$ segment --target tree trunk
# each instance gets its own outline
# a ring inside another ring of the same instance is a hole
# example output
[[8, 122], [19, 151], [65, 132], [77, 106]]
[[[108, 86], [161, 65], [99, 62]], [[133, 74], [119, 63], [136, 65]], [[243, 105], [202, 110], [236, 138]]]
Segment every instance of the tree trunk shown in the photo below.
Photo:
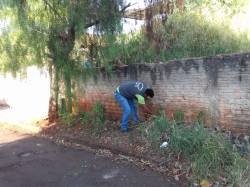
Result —
[[59, 74], [58, 74], [56, 66], [51, 63], [49, 65], [50, 86], [50, 92], [49, 109], [48, 116], [49, 122], [54, 122], [58, 117], [58, 106], [59, 88]]
[[68, 68], [71, 68], [67, 66], [69, 65], [64, 66], [67, 68], [64, 71], [64, 80], [65, 90], [66, 106], [66, 112], [68, 113], [72, 113], [72, 94], [71, 87], [72, 89], [71, 78], [71, 70]]

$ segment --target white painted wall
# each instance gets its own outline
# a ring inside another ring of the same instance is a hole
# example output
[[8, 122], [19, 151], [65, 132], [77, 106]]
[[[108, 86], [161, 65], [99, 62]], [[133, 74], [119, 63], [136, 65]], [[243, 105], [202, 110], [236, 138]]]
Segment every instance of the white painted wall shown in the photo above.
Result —
[[18, 75], [16, 79], [9, 73], [5, 75], [0, 74], [0, 101], [5, 100], [10, 107], [9, 109], [0, 110], [0, 122], [16, 123], [20, 123], [30, 121], [32, 121], [47, 117], [49, 101], [50, 92], [49, 87], [49, 77], [48, 73], [44, 68], [43, 70], [39, 69], [34, 66], [27, 68], [27, 76], [25, 79], [21, 79]]

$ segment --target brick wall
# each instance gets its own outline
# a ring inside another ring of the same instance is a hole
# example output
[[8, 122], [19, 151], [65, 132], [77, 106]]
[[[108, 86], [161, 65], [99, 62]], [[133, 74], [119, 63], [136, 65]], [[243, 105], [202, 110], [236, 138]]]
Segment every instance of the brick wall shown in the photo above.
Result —
[[[77, 90], [77, 96], [80, 110], [89, 110], [94, 103], [99, 101], [104, 105], [107, 116], [116, 119], [120, 119], [121, 111], [113, 96], [113, 92], [120, 82], [130, 80], [141, 80], [151, 85], [155, 92], [155, 97], [148, 106], [151, 107], [150, 113], [154, 113], [156, 109], [161, 108], [165, 110], [167, 115], [171, 118], [176, 111], [180, 111], [184, 112], [186, 122], [192, 122], [196, 120], [198, 115], [202, 112], [205, 114], [206, 124], [213, 126], [219, 126], [225, 129], [237, 130], [238, 131], [250, 132], [250, 53], [238, 54], [224, 55], [212, 57], [187, 59], [171, 61], [167, 63], [147, 64], [132, 64], [127, 66], [115, 68], [110, 76], [104, 71], [98, 73], [98, 75], [88, 79], [81, 79], [77, 80], [78, 85]], [[140, 110], [140, 114], [142, 118], [147, 117], [147, 112]]]

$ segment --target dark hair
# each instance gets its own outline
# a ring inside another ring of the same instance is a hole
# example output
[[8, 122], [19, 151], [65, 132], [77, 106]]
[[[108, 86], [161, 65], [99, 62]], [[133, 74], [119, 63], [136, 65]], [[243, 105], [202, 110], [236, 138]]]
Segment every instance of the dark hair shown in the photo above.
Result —
[[145, 95], [150, 96], [152, 99], [154, 97], [154, 93], [153, 89], [149, 88], [148, 87], [145, 91]]

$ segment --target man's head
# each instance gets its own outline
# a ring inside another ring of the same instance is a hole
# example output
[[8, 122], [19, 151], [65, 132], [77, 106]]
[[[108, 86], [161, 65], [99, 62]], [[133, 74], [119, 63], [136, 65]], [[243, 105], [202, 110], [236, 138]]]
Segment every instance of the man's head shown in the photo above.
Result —
[[154, 93], [153, 89], [149, 88], [146, 89], [144, 94], [145, 98], [153, 98], [154, 97]]

